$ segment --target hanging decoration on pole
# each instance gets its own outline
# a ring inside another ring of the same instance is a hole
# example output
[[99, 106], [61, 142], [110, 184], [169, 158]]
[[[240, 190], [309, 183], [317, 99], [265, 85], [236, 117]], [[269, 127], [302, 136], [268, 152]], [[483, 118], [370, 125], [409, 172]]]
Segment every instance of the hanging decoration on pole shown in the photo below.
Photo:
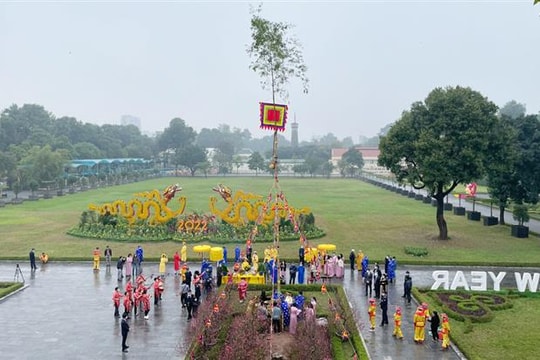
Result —
[[260, 102], [260, 128], [267, 130], [273, 130], [282, 132], [285, 131], [285, 127], [287, 119], [288, 106], [286, 105]]

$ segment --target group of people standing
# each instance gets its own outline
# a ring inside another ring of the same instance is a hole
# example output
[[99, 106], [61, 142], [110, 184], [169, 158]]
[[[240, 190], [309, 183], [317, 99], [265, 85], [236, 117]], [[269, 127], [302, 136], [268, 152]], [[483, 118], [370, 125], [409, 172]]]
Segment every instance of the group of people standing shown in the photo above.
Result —
[[[272, 300], [263, 289], [260, 296], [255, 296], [250, 300], [246, 309], [246, 313], [256, 319], [265, 327], [271, 324], [272, 332], [277, 333], [286, 331], [293, 335], [296, 334], [298, 323], [304, 321], [308, 324], [315, 324], [316, 315], [317, 301], [314, 297], [307, 303], [302, 291], [299, 291], [294, 298], [291, 292], [278, 293]], [[241, 281], [238, 285], [239, 297], [242, 303], [245, 298], [247, 290], [247, 283]]]
[[[127, 280], [141, 275], [143, 271], [142, 266], [144, 259], [144, 249], [139, 245], [135, 250], [134, 254], [130, 253], [126, 257], [121, 255], [118, 258], [116, 265], [118, 273], [118, 281], [122, 281], [125, 276]], [[102, 256], [100, 248], [96, 247], [93, 251], [93, 271], [99, 271]], [[111, 267], [111, 263], [113, 256], [113, 250], [107, 245], [104, 251], [104, 255], [107, 269]]]
[[[447, 350], [450, 345], [450, 337], [449, 339], [450, 327], [449, 320], [447, 315], [443, 314], [439, 317], [437, 311], [430, 312], [428, 304], [423, 302], [416, 310], [413, 316], [414, 336], [415, 343], [422, 344], [425, 339], [425, 328], [429, 322], [433, 341], [437, 341], [442, 340], [442, 350]], [[375, 331], [377, 310], [379, 306], [381, 310], [381, 327], [388, 325], [388, 289], [384, 274], [379, 275], [380, 271], [378, 264], [376, 262], [372, 273], [369, 268], [363, 280], [366, 285], [366, 297], [369, 289], [368, 310], [367, 310], [370, 327], [370, 331]], [[396, 306], [395, 311], [393, 315], [394, 327], [392, 335], [398, 339], [403, 340], [403, 333], [401, 328], [402, 322], [402, 307]], [[412, 278], [409, 271], [406, 271], [404, 279], [404, 293], [402, 296], [409, 305], [411, 301]], [[371, 297], [371, 276], [376, 278], [381, 276], [381, 280], [378, 284], [375, 279], [375, 297]], [[377, 308], [377, 298], [379, 303]], [[380, 294], [378, 288], [380, 288]]]
[[[29, 259], [30, 263], [31, 271], [33, 271], [37, 270], [36, 259], [35, 249], [33, 248], [32, 248], [29, 253]], [[42, 252], [39, 256], [40, 262], [41, 260], [42, 265], [46, 264], [49, 260], [49, 256], [44, 252]]]

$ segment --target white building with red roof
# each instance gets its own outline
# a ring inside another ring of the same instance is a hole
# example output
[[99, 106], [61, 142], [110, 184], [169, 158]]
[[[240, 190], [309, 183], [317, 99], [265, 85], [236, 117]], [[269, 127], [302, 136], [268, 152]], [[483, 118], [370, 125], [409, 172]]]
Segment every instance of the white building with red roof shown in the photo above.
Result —
[[[361, 171], [373, 174], [382, 176], [386, 176], [390, 175], [390, 171], [384, 167], [380, 166], [377, 164], [380, 153], [379, 148], [358, 146], [354, 148], [359, 151], [362, 155], [364, 161], [364, 165]], [[331, 151], [331, 159], [332, 163], [337, 171], [339, 172], [338, 168], [338, 164], [342, 157], [349, 149], [347, 148], [333, 148]]]

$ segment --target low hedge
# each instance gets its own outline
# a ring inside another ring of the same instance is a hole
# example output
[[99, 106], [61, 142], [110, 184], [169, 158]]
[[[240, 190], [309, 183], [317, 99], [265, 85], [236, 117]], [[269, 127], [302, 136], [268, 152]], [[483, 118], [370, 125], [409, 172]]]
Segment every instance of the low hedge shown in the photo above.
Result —
[[19, 282], [0, 282], [0, 298], [2, 298], [19, 289], [23, 287], [24, 285], [23, 283]]

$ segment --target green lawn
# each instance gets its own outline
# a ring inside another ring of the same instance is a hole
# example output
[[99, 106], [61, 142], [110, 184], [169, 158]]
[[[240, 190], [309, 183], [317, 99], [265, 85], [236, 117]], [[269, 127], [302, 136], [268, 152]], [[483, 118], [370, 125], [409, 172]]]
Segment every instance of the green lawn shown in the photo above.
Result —
[[[540, 249], [538, 237], [532, 236], [527, 239], [517, 239], [510, 236], [510, 228], [503, 226], [484, 227], [481, 223], [469, 221], [450, 212], [446, 212], [450, 241], [437, 240], [438, 230], [435, 221], [435, 207], [356, 180], [341, 179], [281, 178], [279, 184], [290, 204], [295, 207], [309, 207], [314, 213], [317, 225], [326, 231], [327, 237], [312, 241], [313, 245], [321, 243], [332, 243], [337, 245], [337, 251], [347, 256], [351, 249], [362, 250], [373, 260], [381, 260], [388, 254], [395, 256], [401, 263], [474, 264], [491, 264], [540, 265]], [[20, 205], [8, 205], [0, 210], [0, 237], [2, 244], [1, 258], [24, 259], [33, 246], [37, 252], [46, 251], [52, 259], [90, 259], [92, 250], [96, 246], [105, 247], [109, 242], [117, 254], [126, 254], [134, 249], [139, 243], [126, 243], [74, 238], [65, 234], [69, 228], [78, 224], [80, 215], [90, 203], [100, 204], [118, 199], [129, 200], [134, 193], [156, 189], [161, 190], [170, 184], [178, 182], [183, 188], [181, 195], [187, 197], [186, 214], [193, 211], [208, 212], [209, 198], [218, 194], [211, 190], [218, 183], [223, 183], [234, 191], [241, 190], [266, 196], [272, 190], [273, 182], [271, 178], [166, 178], [88, 191], [47, 200], [28, 201]], [[177, 243], [143, 243], [147, 257], [158, 258], [162, 252], [172, 255], [179, 247]], [[287, 258], [297, 258], [298, 241], [280, 243], [281, 256]], [[404, 247], [426, 247], [430, 254], [421, 258], [404, 254]], [[258, 243], [255, 239], [254, 248], [262, 252], [267, 243]], [[217, 206], [225, 207], [224, 201], [220, 198]], [[196, 257], [190, 246], [188, 256]], [[235, 245], [231, 244], [228, 249], [231, 254]]]

